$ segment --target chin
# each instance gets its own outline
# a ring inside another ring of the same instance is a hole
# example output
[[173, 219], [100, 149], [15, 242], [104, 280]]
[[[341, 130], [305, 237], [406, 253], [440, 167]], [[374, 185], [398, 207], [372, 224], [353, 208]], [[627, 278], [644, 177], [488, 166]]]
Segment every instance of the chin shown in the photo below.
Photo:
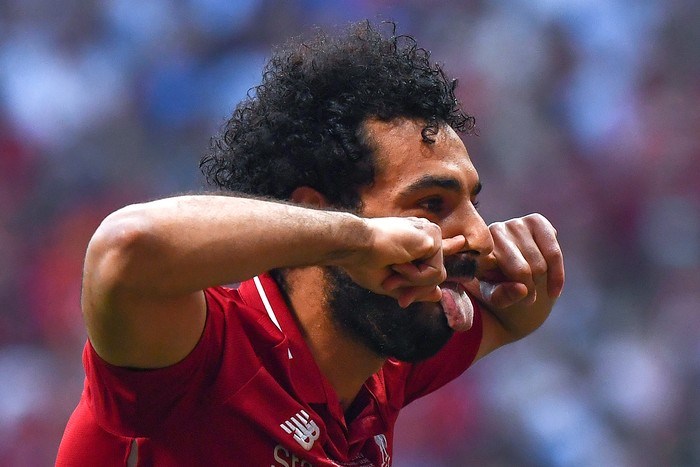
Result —
[[454, 332], [450, 327], [440, 304], [429, 302], [415, 303], [415, 315], [411, 321], [407, 323], [399, 334], [394, 336], [392, 348], [392, 357], [398, 360], [414, 363], [427, 359], [435, 355], [447, 344]]
[[449, 325], [441, 304], [436, 302], [418, 302], [402, 309], [394, 298], [374, 293], [357, 285], [341, 269], [328, 267], [325, 272], [327, 288], [326, 293], [326, 302], [333, 319], [339, 329], [353, 339], [361, 343], [374, 353], [383, 358], [393, 358], [401, 361], [416, 362], [432, 357], [448, 342], [453, 333]]

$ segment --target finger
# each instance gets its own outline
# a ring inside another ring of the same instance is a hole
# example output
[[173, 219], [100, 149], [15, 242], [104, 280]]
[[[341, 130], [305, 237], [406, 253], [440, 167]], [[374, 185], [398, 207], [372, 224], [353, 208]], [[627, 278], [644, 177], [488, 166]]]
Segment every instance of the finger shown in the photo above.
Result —
[[527, 298], [530, 293], [524, 284], [516, 282], [510, 282], [492, 283], [483, 281], [479, 283], [482, 299], [488, 304], [499, 309], [503, 309], [522, 301]]
[[396, 264], [391, 266], [392, 270], [399, 274], [405, 279], [409, 281], [415, 281], [417, 282], [426, 280], [427, 276], [434, 275], [437, 271], [439, 276], [439, 271], [434, 267], [425, 262], [419, 260], [409, 263]]
[[396, 273], [406, 279], [410, 280], [410, 278], [419, 276], [421, 272], [419, 268], [417, 263], [409, 262], [410, 263], [395, 264], [390, 267]]
[[446, 277], [446, 272], [442, 263], [439, 264], [439, 269], [422, 261], [415, 261], [410, 263], [405, 263], [392, 265], [391, 268], [394, 273], [385, 279], [382, 286], [390, 291], [394, 290], [400, 287], [419, 286], [435, 286], [442, 282]]
[[560, 245], [557, 239], [557, 230], [543, 217], [544, 223], [543, 228], [534, 230], [533, 235], [543, 258], [546, 264], [547, 276], [547, 287], [548, 295], [552, 298], [556, 298], [560, 296], [565, 280], [565, 272], [563, 256]]
[[467, 239], [462, 235], [458, 235], [454, 237], [442, 239], [442, 251], [441, 255], [436, 252], [432, 257], [407, 263], [392, 265], [391, 268], [403, 277], [390, 276], [384, 285], [393, 290], [401, 286], [427, 284], [433, 283], [438, 284], [442, 282], [446, 279], [446, 272], [444, 266], [444, 257], [455, 254], [463, 250]]
[[466, 238], [462, 235], [458, 235], [450, 238], [446, 238], [442, 240], [442, 251], [443, 257], [451, 256], [460, 252], [463, 250], [466, 244]]
[[436, 302], [440, 300], [442, 296], [442, 291], [436, 286], [426, 286], [424, 287], [408, 287], [401, 289], [397, 299], [400, 306], [404, 308], [417, 301], [425, 301]]
[[391, 268], [394, 272], [381, 282], [381, 287], [388, 292], [392, 292], [402, 287], [407, 287], [411, 285], [411, 281], [410, 277], [419, 273], [416, 266], [411, 263], [406, 263], [401, 265], [392, 265]]
[[504, 278], [496, 282], [518, 282], [525, 285], [530, 293], [535, 292], [535, 285], [532, 266], [537, 267], [543, 267], [545, 261], [540, 257], [538, 258], [536, 243], [528, 235], [525, 239], [519, 238], [518, 232], [506, 231], [494, 236], [494, 249], [493, 254], [495, 258], [499, 274]]
[[[446, 274], [443, 261], [443, 240], [441, 237], [439, 228], [434, 228], [431, 233], [433, 243], [433, 247], [428, 250], [424, 256], [417, 258], [409, 263], [392, 265], [392, 269], [412, 281], [416, 285], [426, 285], [431, 284], [436, 285], [441, 282], [446, 278]], [[449, 248], [453, 248], [466, 240], [462, 240], [459, 237], [448, 239], [447, 244]]]
[[[422, 258], [418, 259], [412, 262], [417, 266], [421, 273], [431, 270], [439, 273], [444, 270], [443, 257], [442, 248], [438, 248], [430, 254]], [[442, 245], [439, 242], [438, 245]]]
[[529, 231], [524, 233], [516, 247], [519, 251], [520, 255], [527, 265], [527, 268], [521, 268], [525, 275], [521, 284], [526, 286], [528, 290], [527, 298], [524, 300], [525, 304], [531, 304], [535, 302], [537, 298], [537, 285], [539, 278], [544, 278], [547, 274], [548, 266], [542, 253], [532, 234]]

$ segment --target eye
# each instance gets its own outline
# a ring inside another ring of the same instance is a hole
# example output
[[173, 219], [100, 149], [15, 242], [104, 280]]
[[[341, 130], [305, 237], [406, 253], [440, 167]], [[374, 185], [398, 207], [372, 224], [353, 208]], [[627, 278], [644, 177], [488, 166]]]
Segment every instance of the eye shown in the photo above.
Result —
[[444, 200], [440, 197], [432, 197], [421, 200], [418, 204], [421, 208], [431, 213], [438, 214], [444, 209]]
[[472, 204], [475, 209], [478, 210], [480, 202], [478, 200], [474, 200], [473, 202], [472, 200]]

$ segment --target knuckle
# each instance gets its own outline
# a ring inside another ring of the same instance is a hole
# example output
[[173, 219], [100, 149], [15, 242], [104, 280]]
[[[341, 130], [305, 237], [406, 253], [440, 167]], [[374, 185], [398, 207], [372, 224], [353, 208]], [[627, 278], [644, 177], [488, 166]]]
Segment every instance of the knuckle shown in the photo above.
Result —
[[534, 262], [530, 265], [530, 269], [533, 276], [539, 276], [543, 275], [547, 273], [548, 267], [546, 261], [543, 259]]
[[539, 213], [535, 212], [536, 213], [531, 213], [523, 217], [523, 221], [524, 220], [528, 222], [541, 223], [548, 223], [546, 217]]
[[426, 220], [427, 224], [427, 229], [430, 234], [436, 237], [441, 239], [441, 229], [438, 225]]
[[506, 222], [508, 221], [502, 221], [500, 222], [495, 222], [489, 225], [489, 230], [490, 230], [492, 234], [500, 234], [505, 232], [506, 230]]
[[425, 237], [423, 240], [418, 253], [420, 258], [428, 258], [433, 256], [436, 248], [436, 243], [432, 237]]
[[515, 278], [522, 279], [531, 277], [533, 273], [532, 269], [530, 265], [526, 263], [518, 263], [511, 268], [511, 273]]
[[552, 247], [548, 253], [549, 257], [555, 260], [559, 260], [563, 259], [563, 253], [561, 247], [557, 244]]
[[543, 215], [539, 213], [533, 213], [523, 217], [527, 222], [537, 226], [541, 226], [547, 230], [551, 231], [552, 233], [556, 235], [556, 230], [548, 219]]
[[492, 234], [504, 236], [511, 235], [517, 235], [517, 233], [528, 229], [528, 222], [525, 218], [521, 217], [519, 218], [515, 218], [504, 221], [494, 223], [489, 226], [490, 231], [491, 230]]

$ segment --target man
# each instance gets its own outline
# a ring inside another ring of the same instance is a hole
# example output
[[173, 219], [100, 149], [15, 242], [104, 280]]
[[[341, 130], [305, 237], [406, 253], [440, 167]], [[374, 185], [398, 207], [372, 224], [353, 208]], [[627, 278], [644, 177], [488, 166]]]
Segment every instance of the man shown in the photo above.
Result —
[[[219, 194], [183, 196], [126, 207], [110, 215], [97, 230], [86, 251], [82, 306], [89, 337], [83, 357], [87, 376], [83, 396], [66, 429], [58, 455], [57, 465], [213, 465], [272, 466], [391, 465], [393, 427], [401, 407], [451, 381], [482, 356], [533, 331], [546, 319], [564, 283], [563, 263], [554, 228], [539, 214], [486, 226], [476, 208], [481, 182], [457, 131], [471, 131], [474, 120], [461, 111], [454, 97], [454, 86], [410, 37], [384, 36], [368, 24], [359, 24], [338, 40], [320, 35], [308, 43], [288, 45], [273, 57], [255, 94], [240, 104], [201, 165], [206, 175], [223, 190]], [[238, 289], [220, 286], [240, 282]]]

